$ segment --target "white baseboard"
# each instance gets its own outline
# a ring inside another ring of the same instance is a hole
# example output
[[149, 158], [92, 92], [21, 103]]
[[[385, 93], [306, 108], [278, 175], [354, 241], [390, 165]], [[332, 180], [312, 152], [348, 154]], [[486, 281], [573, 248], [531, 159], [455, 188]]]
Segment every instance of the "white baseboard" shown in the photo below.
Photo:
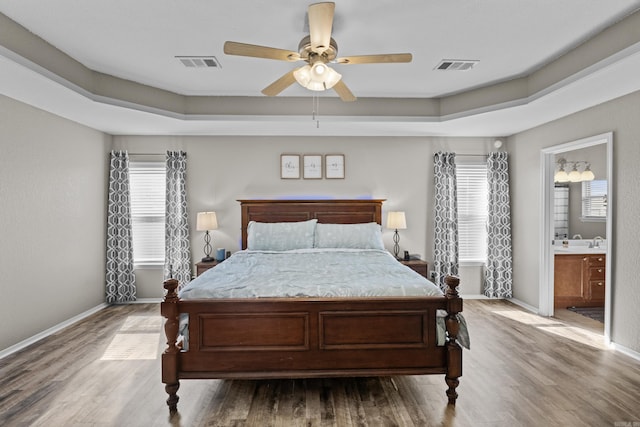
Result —
[[539, 312], [538, 308], [530, 305], [519, 300], [514, 298], [507, 298], [507, 300], [531, 312], [535, 314], [538, 314]]
[[614, 350], [624, 354], [636, 360], [640, 361], [640, 353], [623, 346], [612, 342], [611, 346]]
[[[636, 360], [640, 361], [640, 353], [618, 344], [611, 342], [610, 347], [614, 350], [624, 354]], [[507, 299], [513, 303], [524, 308], [525, 309], [535, 314], [538, 314], [538, 308], [534, 307], [519, 300], [512, 298]]]
[[130, 301], [123, 303], [118, 303], [121, 304], [139, 304], [154, 303], [158, 303], [162, 302], [162, 298], [140, 298], [134, 301]]
[[103, 303], [75, 316], [48, 329], [7, 348], [1, 351], [0, 352], [0, 359], [8, 356], [20, 350], [69, 326], [107, 307], [109, 304]]
[[485, 299], [487, 300], [491, 298], [489, 298], [484, 295], [480, 294], [461, 294], [460, 297], [464, 300], [468, 300]]

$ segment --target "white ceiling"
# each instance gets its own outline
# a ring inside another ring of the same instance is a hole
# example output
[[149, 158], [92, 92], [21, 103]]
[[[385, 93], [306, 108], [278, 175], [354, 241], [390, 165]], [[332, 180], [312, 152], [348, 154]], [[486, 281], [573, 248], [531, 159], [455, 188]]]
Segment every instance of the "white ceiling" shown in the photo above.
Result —
[[[333, 33], [341, 56], [410, 52], [414, 61], [408, 64], [333, 65], [358, 98], [435, 98], [463, 92], [531, 74], [640, 8], [640, 0], [587, 1], [581, 0], [467, 0], [445, 1], [337, 0]], [[92, 70], [187, 96], [227, 96], [262, 97], [260, 90], [297, 65], [286, 62], [224, 55], [222, 48], [226, 39], [296, 51], [299, 40], [307, 34], [306, 2], [290, 0], [237, 1], [171, 0], [0, 0], [0, 12]], [[199, 118], [163, 115], [86, 95], [20, 59], [0, 49], [1, 93], [112, 134], [305, 134], [309, 132], [308, 113], [284, 117], [203, 116]], [[638, 89], [639, 53], [634, 50], [558, 88], [508, 105], [458, 117], [426, 119], [379, 119], [324, 116], [317, 134], [442, 135], [508, 135]], [[176, 60], [175, 56], [216, 56], [222, 67], [218, 69], [189, 69]], [[479, 60], [473, 70], [461, 72], [433, 70], [442, 59]], [[294, 84], [279, 96], [283, 97], [310, 97], [310, 92]], [[321, 96], [337, 97], [329, 91]]]

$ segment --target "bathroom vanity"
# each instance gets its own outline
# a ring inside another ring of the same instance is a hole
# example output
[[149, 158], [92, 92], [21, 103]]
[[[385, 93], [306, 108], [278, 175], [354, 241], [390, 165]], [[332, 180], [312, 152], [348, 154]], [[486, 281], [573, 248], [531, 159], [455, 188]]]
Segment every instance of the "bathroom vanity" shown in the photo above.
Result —
[[603, 307], [605, 300], [605, 279], [606, 251], [589, 248], [556, 248], [554, 260], [554, 307], [561, 308], [572, 307]]

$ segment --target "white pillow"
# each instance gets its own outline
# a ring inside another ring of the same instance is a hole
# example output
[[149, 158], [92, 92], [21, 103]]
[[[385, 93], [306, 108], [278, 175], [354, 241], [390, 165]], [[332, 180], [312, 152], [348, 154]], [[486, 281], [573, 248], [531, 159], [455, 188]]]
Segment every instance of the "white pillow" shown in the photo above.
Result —
[[381, 226], [375, 222], [370, 223], [348, 224], [326, 224], [320, 223], [316, 225], [315, 248], [341, 248], [364, 249], [385, 249], [382, 237]]
[[318, 219], [312, 219], [307, 221], [295, 222], [265, 223], [250, 221], [247, 228], [248, 235], [247, 242], [247, 249], [252, 250], [260, 250], [283, 251], [297, 249], [313, 248], [315, 228]]

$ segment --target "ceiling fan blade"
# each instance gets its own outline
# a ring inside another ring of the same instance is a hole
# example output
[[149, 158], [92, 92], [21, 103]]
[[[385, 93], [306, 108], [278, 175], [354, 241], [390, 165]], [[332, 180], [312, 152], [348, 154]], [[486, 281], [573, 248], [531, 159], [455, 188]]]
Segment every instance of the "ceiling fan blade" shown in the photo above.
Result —
[[229, 41], [226, 41], [224, 45], [224, 53], [230, 55], [234, 55], [252, 57], [288, 61], [295, 61], [300, 60], [300, 55], [296, 52], [275, 48]]
[[330, 46], [332, 27], [335, 7], [335, 3], [331, 2], [319, 3], [311, 4], [308, 9], [308, 13], [310, 37], [312, 51], [321, 54]]
[[343, 81], [342, 79], [336, 83], [333, 87], [333, 88], [337, 93], [343, 101], [348, 102], [356, 101], [356, 99], [357, 99]]
[[296, 82], [294, 75], [295, 70], [292, 70], [284, 75], [262, 90], [262, 93], [267, 96], [275, 96]]
[[408, 53], [396, 53], [394, 54], [383, 54], [371, 55], [351, 56], [338, 58], [334, 61], [341, 64], [357, 64], [380, 63], [407, 63], [412, 61], [412, 54]]

